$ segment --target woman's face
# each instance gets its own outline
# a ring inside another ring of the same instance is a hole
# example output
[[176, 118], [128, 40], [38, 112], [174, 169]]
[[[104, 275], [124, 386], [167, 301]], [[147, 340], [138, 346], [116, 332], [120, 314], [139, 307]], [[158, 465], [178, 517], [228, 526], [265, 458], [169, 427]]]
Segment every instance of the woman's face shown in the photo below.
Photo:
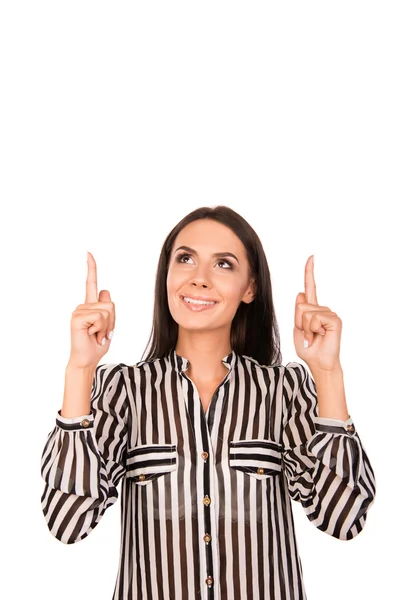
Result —
[[[167, 276], [167, 290], [169, 309], [174, 320], [183, 328], [194, 330], [213, 329], [225, 326], [230, 326], [241, 301], [248, 303], [254, 299], [252, 280], [250, 282], [249, 266], [244, 245], [229, 227], [210, 219], [200, 219], [191, 223], [181, 230], [176, 239], [172, 248]], [[215, 304], [205, 306], [186, 302], [183, 297], [191, 297], [214, 301]]]

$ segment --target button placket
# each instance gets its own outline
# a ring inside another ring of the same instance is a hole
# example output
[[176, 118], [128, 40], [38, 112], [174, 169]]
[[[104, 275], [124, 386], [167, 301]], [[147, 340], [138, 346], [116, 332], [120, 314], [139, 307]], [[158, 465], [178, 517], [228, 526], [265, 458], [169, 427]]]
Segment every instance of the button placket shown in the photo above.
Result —
[[[202, 410], [201, 403], [197, 388], [193, 382], [185, 373], [181, 371], [182, 392], [188, 417], [192, 428], [197, 457], [196, 476], [199, 483], [197, 504], [198, 508], [198, 532], [200, 544], [199, 548], [200, 552], [199, 558], [202, 581], [205, 582], [207, 578], [213, 576], [212, 565], [212, 549], [210, 544], [206, 544], [203, 540], [204, 535], [209, 531], [207, 520], [207, 514], [210, 509], [211, 499], [207, 484], [208, 477], [209, 461], [204, 459], [202, 455], [207, 452], [207, 459], [209, 452], [209, 437], [207, 433], [207, 426], [203, 427], [204, 413]], [[205, 592], [201, 594], [202, 600], [210, 600], [214, 597], [212, 588], [206, 586], [209, 584], [204, 583]], [[187, 362], [183, 366], [187, 368]]]
[[[215, 496], [215, 479], [213, 449], [210, 431], [213, 427], [209, 421], [210, 411], [209, 409], [206, 416], [202, 410], [197, 409], [197, 403], [201, 408], [201, 400], [196, 387], [191, 379], [182, 373], [183, 378], [187, 381], [194, 395], [192, 400], [196, 399], [196, 409], [191, 418], [193, 431], [199, 431], [200, 435], [195, 436], [195, 441], [199, 458], [197, 466], [198, 480], [203, 483], [202, 495], [199, 499], [199, 532], [203, 546], [201, 567], [207, 587], [207, 600], [215, 599], [214, 584], [219, 578], [219, 566], [218, 562], [219, 550], [213, 541], [217, 539], [217, 523], [218, 501]], [[214, 401], [219, 393], [225, 393], [225, 388], [221, 383], [212, 397]], [[188, 408], [188, 388], [184, 386], [185, 401]], [[203, 512], [203, 519], [200, 518]]]
[[208, 457], [205, 461], [205, 467], [208, 466], [210, 498], [211, 502], [208, 508], [208, 514], [209, 518], [208, 525], [205, 529], [203, 538], [205, 546], [212, 548], [212, 572], [206, 573], [213, 580], [208, 587], [209, 599], [219, 597], [215, 588], [215, 583], [220, 580], [220, 555], [218, 543], [218, 524], [219, 502], [217, 494], [218, 486], [215, 465], [214, 450], [217, 446], [218, 439], [219, 421], [215, 421], [215, 416], [222, 414], [224, 402], [227, 400], [229, 387], [226, 387], [231, 376], [231, 372], [229, 372], [226, 378], [220, 385], [217, 391], [217, 400], [220, 406], [213, 415], [209, 410], [207, 413], [207, 427]]
[[203, 463], [203, 477], [204, 485], [203, 510], [204, 514], [203, 527], [203, 540], [206, 556], [206, 574], [205, 582], [207, 586], [209, 599], [214, 598], [214, 583], [218, 574], [215, 570], [216, 558], [218, 550], [212, 541], [213, 537], [215, 518], [215, 512], [214, 475], [213, 464], [214, 466], [213, 452], [208, 425], [204, 429], [205, 434], [202, 440], [203, 449], [201, 456]]
[[[204, 496], [206, 503], [203, 502], [205, 515], [204, 526], [203, 543], [206, 550], [208, 570], [206, 574], [209, 581], [207, 585], [208, 595], [209, 599], [217, 597], [216, 594], [215, 586], [220, 577], [219, 563], [220, 557], [218, 543], [218, 520], [219, 504], [217, 494], [216, 481], [215, 462], [209, 432], [207, 429], [209, 455], [207, 460], [204, 464], [204, 469], [208, 468], [208, 489], [209, 493]], [[210, 561], [212, 561], [212, 566], [210, 570]], [[210, 553], [208, 556], [208, 549]]]

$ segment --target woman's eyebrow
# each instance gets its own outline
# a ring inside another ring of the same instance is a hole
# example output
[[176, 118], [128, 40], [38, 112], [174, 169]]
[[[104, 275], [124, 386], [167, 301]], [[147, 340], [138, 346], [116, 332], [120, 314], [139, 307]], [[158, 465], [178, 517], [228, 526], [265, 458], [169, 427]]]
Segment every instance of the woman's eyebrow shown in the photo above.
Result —
[[[218, 258], [226, 256], [229, 256], [233, 258], [240, 264], [239, 260], [233, 253], [229, 252], [217, 252], [212, 255], [213, 257]], [[182, 246], [181, 246], [175, 250], [175, 254], [178, 250], [184, 250], [191, 253], [195, 255], [198, 255], [197, 251], [194, 249], [184, 245]]]

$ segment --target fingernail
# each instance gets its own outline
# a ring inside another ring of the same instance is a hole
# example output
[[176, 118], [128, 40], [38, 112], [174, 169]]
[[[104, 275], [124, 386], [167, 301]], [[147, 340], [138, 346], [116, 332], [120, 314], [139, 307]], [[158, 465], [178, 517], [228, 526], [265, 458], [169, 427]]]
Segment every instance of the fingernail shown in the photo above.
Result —
[[104, 346], [106, 342], [106, 338], [104, 336], [103, 339], [101, 341], [101, 345], [103, 345]]
[[113, 335], [114, 331], [113, 330], [109, 332], [108, 335], [108, 339], [112, 340], [111, 339]]
[[308, 346], [309, 344], [307, 339], [305, 337], [303, 343], [304, 348], [308, 348]]

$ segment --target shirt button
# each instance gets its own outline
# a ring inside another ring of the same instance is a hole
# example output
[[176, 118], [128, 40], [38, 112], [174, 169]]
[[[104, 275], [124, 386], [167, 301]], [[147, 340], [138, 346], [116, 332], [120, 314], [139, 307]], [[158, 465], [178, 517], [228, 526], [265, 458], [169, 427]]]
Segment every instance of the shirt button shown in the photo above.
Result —
[[203, 499], [203, 504], [207, 506], [209, 506], [211, 502], [211, 499], [207, 496], [206, 495]]
[[346, 429], [347, 429], [348, 432], [354, 432], [354, 426], [352, 425], [347, 425]]
[[261, 467], [260, 466], [257, 470], [257, 473], [260, 475], [264, 474], [264, 469]]
[[208, 534], [205, 534], [204, 538], [203, 538], [206, 543], [209, 543], [211, 540], [212, 539], [210, 534], [206, 533]]
[[88, 427], [90, 423], [91, 422], [87, 419], [84, 419], [81, 421], [81, 425], [84, 427]]
[[213, 584], [213, 580], [211, 576], [208, 576], [205, 581], [208, 586], [211, 586]]
[[145, 480], [145, 476], [146, 478], [145, 474], [140, 474], [139, 476], [139, 480], [141, 481]]
[[201, 455], [202, 458], [206, 461], [208, 457], [208, 453], [206, 452], [202, 452]]

